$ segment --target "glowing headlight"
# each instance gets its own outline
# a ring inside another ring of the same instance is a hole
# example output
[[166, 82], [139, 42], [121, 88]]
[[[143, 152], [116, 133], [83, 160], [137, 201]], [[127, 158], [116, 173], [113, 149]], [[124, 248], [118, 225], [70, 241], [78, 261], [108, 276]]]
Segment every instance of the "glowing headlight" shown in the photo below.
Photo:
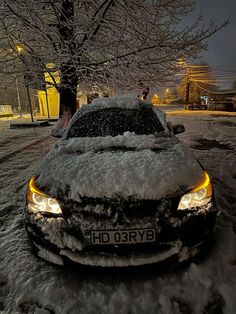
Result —
[[193, 207], [202, 206], [208, 203], [210, 200], [212, 196], [212, 188], [209, 176], [208, 175], [206, 171], [205, 173], [204, 171], [202, 180], [199, 183], [191, 192], [182, 196], [178, 207], [179, 210], [182, 210]]
[[45, 193], [36, 188], [35, 183], [35, 177], [32, 177], [29, 183], [27, 197], [29, 211], [30, 210], [34, 212], [41, 212], [55, 214], [62, 214], [61, 208], [60, 207], [57, 201], [53, 198], [48, 197]]

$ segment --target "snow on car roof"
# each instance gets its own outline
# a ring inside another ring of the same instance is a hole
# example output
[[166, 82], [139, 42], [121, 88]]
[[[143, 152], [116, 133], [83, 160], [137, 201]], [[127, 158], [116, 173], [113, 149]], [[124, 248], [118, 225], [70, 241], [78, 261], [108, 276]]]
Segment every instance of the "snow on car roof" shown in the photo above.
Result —
[[133, 109], [137, 109], [141, 106], [146, 107], [150, 107], [150, 104], [146, 103], [140, 99], [134, 96], [124, 95], [120, 95], [116, 96], [106, 97], [101, 98], [97, 98], [93, 100], [90, 106], [90, 108], [94, 109], [99, 108], [118, 108]]
[[150, 104], [148, 104], [137, 98], [133, 96], [112, 96], [110, 97], [98, 98], [93, 100], [91, 104], [88, 104], [83, 106], [76, 112], [75, 116], [76, 118], [88, 113], [91, 112], [103, 109], [112, 108], [119, 108], [135, 110], [139, 109], [141, 107], [151, 108], [153, 106]]

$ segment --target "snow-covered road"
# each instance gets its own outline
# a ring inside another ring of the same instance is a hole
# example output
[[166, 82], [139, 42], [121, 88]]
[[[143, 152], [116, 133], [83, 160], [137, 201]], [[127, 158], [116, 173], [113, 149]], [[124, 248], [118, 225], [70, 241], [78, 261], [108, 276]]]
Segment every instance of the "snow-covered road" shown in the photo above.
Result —
[[55, 141], [50, 135], [50, 127], [28, 130], [10, 130], [3, 126], [0, 130], [0, 241], [0, 313], [4, 314], [27, 313], [42, 314], [53, 313], [59, 314], [90, 313], [133, 313], [156, 313], [160, 314], [177, 313], [224, 313], [231, 314], [236, 313], [236, 208], [236, 117], [224, 117], [193, 114], [169, 115], [168, 119], [174, 123], [184, 123], [187, 131], [178, 137], [192, 148], [193, 152], [212, 177], [218, 208], [222, 213], [218, 219], [216, 231], [216, 242], [209, 255], [197, 262], [173, 271], [160, 272], [154, 267], [132, 270], [134, 271], [120, 270], [113, 271], [82, 268], [70, 269], [58, 268], [38, 259], [32, 255], [28, 242], [22, 215], [25, 198], [25, 183], [33, 173], [38, 163]]

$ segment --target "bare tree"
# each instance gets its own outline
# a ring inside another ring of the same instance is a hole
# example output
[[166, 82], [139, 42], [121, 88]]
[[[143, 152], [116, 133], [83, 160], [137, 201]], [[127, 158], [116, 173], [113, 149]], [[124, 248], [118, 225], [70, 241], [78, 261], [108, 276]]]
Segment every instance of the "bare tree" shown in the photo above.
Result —
[[[189, 26], [183, 27], [181, 22], [194, 8], [194, 2], [190, 0], [92, 0], [88, 1], [76, 0], [1, 0], [0, 9], [1, 16], [0, 35], [1, 52], [0, 63], [0, 71], [13, 75], [22, 71], [30, 73], [38, 80], [39, 75], [34, 75], [37, 73], [58, 71], [60, 76], [60, 83], [57, 83], [52, 74], [49, 84], [54, 84], [60, 94], [60, 117], [70, 117], [76, 111], [76, 96], [77, 88], [87, 90], [103, 88], [120, 88], [124, 89], [135, 88], [141, 83], [147, 86], [162, 84], [173, 81], [173, 76], [177, 69], [176, 61], [180, 58], [188, 59], [195, 58], [202, 49], [206, 49], [206, 39], [227, 23], [216, 26], [212, 21], [206, 28], [202, 22], [201, 16], [197, 17], [195, 22]], [[46, 66], [51, 63], [50, 69]]]

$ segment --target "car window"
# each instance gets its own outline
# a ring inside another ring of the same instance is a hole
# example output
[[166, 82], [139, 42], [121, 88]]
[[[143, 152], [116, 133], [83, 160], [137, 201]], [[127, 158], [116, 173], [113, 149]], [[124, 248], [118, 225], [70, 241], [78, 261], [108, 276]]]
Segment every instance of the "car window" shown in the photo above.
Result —
[[89, 112], [76, 119], [74, 123], [70, 127], [67, 134], [67, 138], [80, 137], [87, 137], [112, 136], [121, 135], [128, 131], [133, 132], [139, 135], [149, 134], [153, 134], [156, 132], [163, 132], [164, 128], [157, 116], [151, 108], [140, 107], [139, 109], [111, 108], [107, 108]]

